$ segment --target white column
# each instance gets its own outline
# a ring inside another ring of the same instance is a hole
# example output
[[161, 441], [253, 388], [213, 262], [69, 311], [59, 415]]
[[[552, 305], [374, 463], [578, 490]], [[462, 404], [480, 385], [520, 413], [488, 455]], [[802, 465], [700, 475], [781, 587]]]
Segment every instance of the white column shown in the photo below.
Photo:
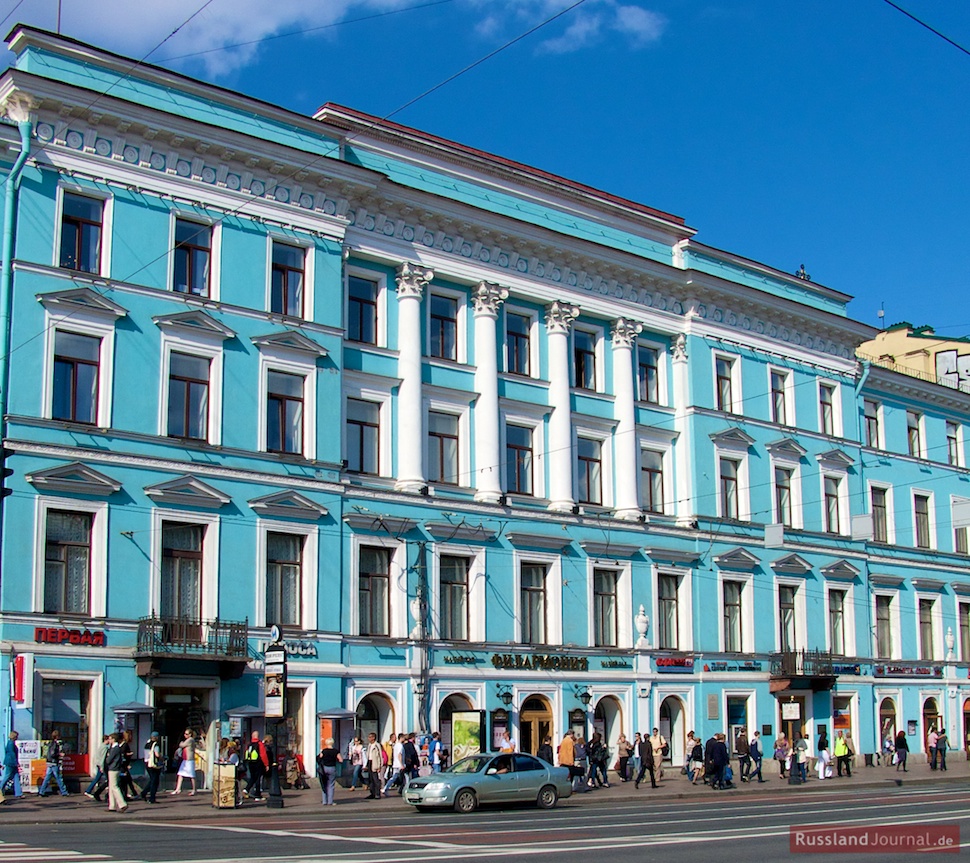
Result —
[[572, 481], [573, 476], [572, 447], [569, 332], [572, 322], [580, 313], [579, 307], [556, 301], [547, 307], [545, 318], [547, 327], [550, 384], [549, 391], [549, 403], [553, 410], [549, 420], [548, 463], [550, 510], [569, 513], [574, 505]]
[[502, 494], [502, 460], [500, 450], [500, 432], [496, 335], [496, 324], [499, 306], [508, 297], [508, 290], [494, 283], [482, 282], [472, 291], [475, 332], [474, 358], [476, 366], [475, 385], [478, 396], [474, 409], [475, 444], [474, 448], [476, 500], [491, 503], [498, 503]]
[[688, 357], [686, 349], [686, 336], [682, 333], [676, 337], [672, 349], [672, 392], [674, 411], [674, 428], [677, 433], [677, 439], [674, 447], [675, 459], [675, 502], [665, 503], [665, 511], [669, 514], [676, 512], [678, 526], [690, 526], [694, 519], [694, 496], [692, 486], [692, 464], [693, 460], [690, 417], [687, 413], [692, 402], [690, 386]]
[[639, 447], [636, 432], [635, 398], [633, 353], [637, 336], [642, 330], [642, 324], [620, 317], [613, 324], [612, 332], [614, 409], [617, 422], [614, 438], [615, 470], [615, 514], [618, 518], [636, 520], [641, 514], [638, 495], [639, 463]]
[[397, 401], [397, 475], [396, 488], [401, 491], [418, 492], [427, 484], [424, 472], [424, 454], [425, 442], [422, 399], [422, 329], [421, 302], [424, 289], [433, 277], [433, 271], [412, 263], [404, 263], [397, 270], [398, 319], [398, 373], [401, 380]]

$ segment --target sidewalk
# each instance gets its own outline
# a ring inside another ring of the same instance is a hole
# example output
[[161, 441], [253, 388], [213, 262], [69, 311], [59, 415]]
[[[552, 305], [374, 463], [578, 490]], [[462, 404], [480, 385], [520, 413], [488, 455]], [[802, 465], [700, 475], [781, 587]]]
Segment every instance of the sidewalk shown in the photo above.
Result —
[[[338, 808], [328, 809], [321, 806], [321, 793], [315, 780], [310, 780], [313, 786], [309, 791], [284, 790], [284, 809], [268, 809], [267, 804], [248, 801], [239, 809], [214, 809], [211, 792], [201, 791], [194, 796], [161, 794], [155, 806], [134, 800], [124, 815], [107, 811], [107, 805], [76, 794], [67, 798], [55, 797], [40, 798], [35, 794], [27, 794], [19, 800], [8, 796], [6, 805], [0, 807], [0, 828], [6, 824], [40, 824], [94, 822], [123, 823], [127, 820], [150, 821], [169, 821], [190, 815], [195, 819], [232, 819], [239, 816], [264, 818], [269, 822], [276, 818], [310, 816], [332, 819], [358, 815], [373, 809], [409, 809], [408, 805], [397, 795], [377, 801], [366, 800], [366, 790], [351, 791], [338, 786], [336, 797]], [[775, 762], [764, 765], [765, 784], [736, 783], [736, 789], [714, 794], [703, 783], [693, 786], [677, 770], [667, 770], [657, 789], [651, 789], [648, 781], [635, 790], [633, 782], [621, 783], [611, 771], [611, 787], [574, 795], [570, 800], [581, 805], [593, 805], [634, 798], [647, 802], [653, 799], [721, 799], [726, 794], [731, 796], [763, 793], [800, 795], [819, 790], [843, 790], [855, 787], [895, 787], [897, 780], [908, 786], [933, 782], [966, 783], [970, 778], [970, 763], [960, 751], [948, 760], [948, 772], [933, 771], [918, 753], [911, 757], [908, 772], [896, 771], [894, 766], [861, 767], [853, 770], [853, 777], [820, 781], [811, 773], [806, 785], [791, 785], [780, 779]], [[731, 763], [737, 777], [737, 762]]]

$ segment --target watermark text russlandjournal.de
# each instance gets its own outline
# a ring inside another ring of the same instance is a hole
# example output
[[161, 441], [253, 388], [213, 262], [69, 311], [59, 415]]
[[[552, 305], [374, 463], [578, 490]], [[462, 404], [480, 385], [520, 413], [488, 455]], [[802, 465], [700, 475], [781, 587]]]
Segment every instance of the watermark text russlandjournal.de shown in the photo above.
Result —
[[944, 853], [960, 853], [960, 830], [957, 824], [927, 824], [844, 826], [830, 825], [793, 825], [790, 829], [790, 852], [795, 853], [886, 853], [920, 851], [934, 851]]

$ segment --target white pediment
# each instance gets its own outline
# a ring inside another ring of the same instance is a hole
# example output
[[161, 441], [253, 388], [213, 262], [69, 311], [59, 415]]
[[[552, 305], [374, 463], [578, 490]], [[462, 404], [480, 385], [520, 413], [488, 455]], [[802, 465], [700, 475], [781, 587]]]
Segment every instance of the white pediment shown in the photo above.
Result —
[[286, 330], [282, 332], [252, 337], [251, 341], [261, 350], [278, 350], [294, 352], [320, 357], [329, 355], [327, 349], [301, 333], [291, 330]]
[[305, 520], [317, 520], [328, 513], [327, 508], [312, 501], [306, 497], [294, 491], [286, 490], [248, 500], [249, 506], [260, 515], [291, 518]]
[[164, 330], [174, 330], [199, 335], [203, 335], [215, 338], [227, 339], [235, 337], [235, 332], [202, 310], [194, 310], [180, 313], [153, 317], [153, 322], [160, 328]]
[[751, 571], [760, 565], [760, 559], [752, 553], [741, 547], [736, 548], [716, 556], [714, 560], [720, 568], [747, 571]]
[[792, 553], [777, 559], [771, 563], [771, 567], [776, 573], [792, 575], [804, 575], [811, 571], [811, 564], [799, 555]]
[[854, 459], [843, 451], [839, 449], [833, 449], [819, 454], [815, 457], [821, 466], [835, 469], [846, 469], [854, 464]]
[[60, 291], [38, 294], [37, 298], [48, 311], [66, 315], [75, 315], [82, 314], [113, 320], [127, 315], [127, 310], [98, 293], [90, 288], [84, 287]]
[[844, 559], [840, 559], [820, 569], [821, 574], [827, 579], [849, 581], [853, 580], [859, 575], [861, 570], [850, 562]]
[[176, 505], [210, 509], [217, 509], [229, 503], [231, 498], [227, 495], [195, 477], [190, 475], [185, 475], [169, 481], [151, 486], [145, 487], [145, 494], [157, 503], [168, 505]]
[[740, 450], [747, 450], [754, 442], [754, 438], [749, 435], [741, 429], [737, 427], [733, 427], [723, 431], [711, 434], [710, 438], [716, 446], [722, 448]]
[[123, 485], [114, 479], [79, 462], [68, 464], [33, 472], [26, 475], [26, 479], [39, 491], [44, 492], [75, 493], [93, 496], [106, 497], [120, 490]]
[[795, 461], [806, 455], [807, 450], [794, 439], [790, 437], [786, 437], [766, 444], [766, 448], [770, 454], [776, 457], [785, 458]]

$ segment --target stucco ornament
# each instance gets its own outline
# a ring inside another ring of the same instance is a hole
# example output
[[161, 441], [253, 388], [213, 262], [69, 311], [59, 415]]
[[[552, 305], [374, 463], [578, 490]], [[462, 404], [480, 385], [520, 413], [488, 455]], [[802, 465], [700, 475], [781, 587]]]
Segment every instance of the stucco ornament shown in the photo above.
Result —
[[649, 619], [645, 612], [645, 607], [641, 604], [638, 612], [634, 619], [634, 623], [639, 637], [635, 644], [635, 649], [646, 649], [650, 646], [646, 636], [649, 626]]
[[416, 597], [410, 601], [409, 606], [411, 617], [416, 622], [410, 633], [411, 640], [420, 640], [424, 638], [423, 625], [422, 602], [420, 598]]
[[955, 639], [952, 628], [948, 626], [945, 638], [945, 642], [947, 650], [946, 659], [947, 662], [954, 662], [956, 659], [954, 651]]

